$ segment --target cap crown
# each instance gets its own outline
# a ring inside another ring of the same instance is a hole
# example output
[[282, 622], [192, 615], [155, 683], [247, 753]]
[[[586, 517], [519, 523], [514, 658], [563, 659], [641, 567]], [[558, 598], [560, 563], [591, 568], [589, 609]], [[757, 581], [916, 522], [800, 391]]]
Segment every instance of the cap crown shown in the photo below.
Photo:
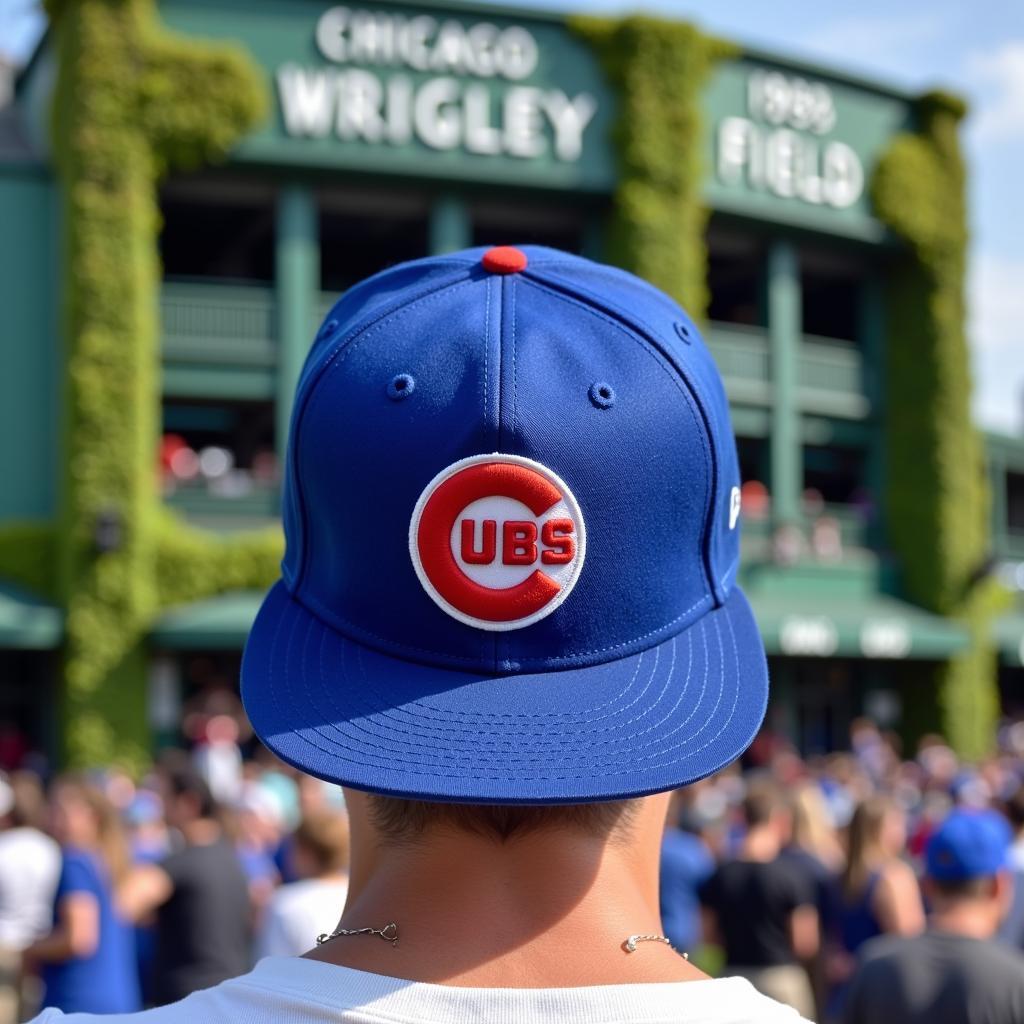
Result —
[[[725, 601], [733, 585], [739, 555], [738, 466], [725, 395], [716, 367], [692, 320], [670, 298], [628, 273], [542, 247], [523, 246], [528, 264], [520, 273], [490, 274], [481, 263], [483, 248], [409, 263], [376, 275], [345, 294], [327, 316], [303, 369], [292, 419], [284, 496], [287, 549], [282, 572], [291, 595], [330, 626], [357, 641], [408, 660], [484, 672], [514, 672], [576, 667], [608, 661], [655, 646]], [[421, 583], [409, 549], [410, 522], [426, 487], [448, 466], [491, 452], [538, 462], [568, 486], [586, 525], [586, 556], [570, 593], [546, 617], [499, 633], [464, 622], [445, 611]]]

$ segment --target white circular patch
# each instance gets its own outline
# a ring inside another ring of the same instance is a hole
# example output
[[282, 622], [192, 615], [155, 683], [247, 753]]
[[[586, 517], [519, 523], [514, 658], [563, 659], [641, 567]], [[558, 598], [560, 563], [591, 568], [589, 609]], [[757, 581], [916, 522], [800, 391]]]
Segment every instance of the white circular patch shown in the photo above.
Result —
[[525, 627], [549, 615], [568, 597], [580, 574], [585, 557], [586, 537], [582, 513], [567, 484], [547, 467], [524, 457], [496, 453], [461, 459], [438, 474], [426, 487], [414, 507], [409, 533], [410, 553], [417, 576], [429, 596], [448, 614], [467, 625], [491, 631], [506, 631]]

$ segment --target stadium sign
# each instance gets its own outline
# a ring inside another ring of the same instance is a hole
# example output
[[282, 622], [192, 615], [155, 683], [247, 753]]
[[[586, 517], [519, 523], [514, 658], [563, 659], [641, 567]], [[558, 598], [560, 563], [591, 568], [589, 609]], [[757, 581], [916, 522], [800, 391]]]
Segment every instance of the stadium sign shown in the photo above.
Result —
[[727, 185], [742, 182], [755, 191], [767, 191], [780, 198], [794, 199], [810, 204], [846, 208], [862, 196], [865, 179], [862, 163], [852, 147], [839, 139], [823, 138], [837, 128], [837, 113], [832, 91], [826, 84], [772, 70], [756, 70], [747, 77], [747, 116], [727, 116], [718, 124], [716, 172]]
[[534, 34], [521, 24], [500, 25], [421, 13], [413, 15], [335, 6], [322, 13], [315, 27], [316, 48], [330, 66], [308, 66], [290, 60], [278, 69], [275, 78], [285, 133], [295, 138], [334, 138], [377, 145], [402, 146], [414, 142], [435, 151], [458, 150], [481, 156], [503, 156], [527, 161], [548, 155], [569, 164], [582, 158], [585, 135], [597, 114], [598, 100], [590, 92], [530, 83], [540, 60], [540, 46]]
[[191, 36], [231, 39], [244, 47], [264, 71], [272, 90], [273, 114], [232, 151], [233, 163], [310, 168], [377, 177], [548, 189], [603, 195], [615, 188], [617, 169], [611, 134], [617, 100], [591, 47], [561, 19], [545, 14], [440, 2], [429, 6], [419, 0], [357, 0], [326, 3], [319, 0], [234, 0], [160, 0], [161, 16], [171, 28]]
[[876, 243], [887, 237], [884, 229], [872, 212], [869, 185], [877, 163], [896, 135], [914, 126], [914, 110], [909, 98], [828, 69], [783, 63], [750, 52], [718, 63], [704, 93], [705, 113], [704, 159], [709, 171], [705, 181], [705, 196], [711, 209], [775, 224], [785, 224]]

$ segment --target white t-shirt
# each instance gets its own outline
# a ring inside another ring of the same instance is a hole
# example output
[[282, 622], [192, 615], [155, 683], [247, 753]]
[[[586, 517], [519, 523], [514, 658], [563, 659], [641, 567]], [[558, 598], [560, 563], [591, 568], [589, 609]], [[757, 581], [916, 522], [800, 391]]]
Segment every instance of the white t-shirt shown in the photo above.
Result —
[[20, 951], [50, 930], [52, 924], [53, 900], [61, 865], [60, 851], [56, 841], [31, 827], [15, 827], [0, 832], [0, 947]]
[[337, 925], [346, 900], [348, 885], [347, 879], [335, 880], [308, 879], [283, 885], [275, 891], [267, 907], [257, 943], [257, 957], [280, 956], [299, 956], [313, 947], [317, 935], [332, 932]]
[[268, 1021], [274, 1024], [532, 1024], [546, 1021], [561, 1024], [774, 1024], [802, 1024], [796, 1012], [757, 993], [748, 981], [736, 978], [678, 983], [619, 985], [557, 989], [479, 989], [409, 982], [310, 960], [272, 957], [262, 960], [251, 973], [188, 997], [181, 1002], [133, 1015], [94, 1016], [46, 1010], [31, 1024], [257, 1024]]

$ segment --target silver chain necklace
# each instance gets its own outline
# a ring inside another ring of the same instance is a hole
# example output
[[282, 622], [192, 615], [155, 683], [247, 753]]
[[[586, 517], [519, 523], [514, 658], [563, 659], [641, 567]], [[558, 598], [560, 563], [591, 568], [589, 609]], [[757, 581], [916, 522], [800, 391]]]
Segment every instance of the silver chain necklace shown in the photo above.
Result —
[[354, 929], [338, 928], [331, 933], [323, 933], [317, 936], [316, 942], [318, 946], [337, 937], [359, 935], [375, 935], [383, 940], [391, 943], [393, 947], [397, 947], [399, 936], [397, 923], [391, 921], [381, 928], [366, 927]]
[[[335, 938], [343, 936], [368, 935], [375, 935], [383, 940], [391, 943], [393, 947], [397, 947], [399, 936], [398, 927], [396, 923], [392, 921], [380, 928], [369, 927], [349, 929], [339, 927], [331, 933], [322, 933], [316, 937], [317, 947]], [[660, 942], [677, 952], [669, 939], [665, 935], [645, 934], [635, 934], [628, 936], [622, 945], [627, 953], [636, 952], [638, 943], [645, 942]], [[688, 960], [688, 953], [681, 954], [684, 959]]]
[[[663, 935], [649, 934], [636, 934], [628, 936], [623, 944], [624, 950], [628, 953], [636, 952], [638, 943], [643, 942], [658, 942], [666, 945], [675, 952], [679, 952], [672, 944], [671, 940], [667, 937]], [[679, 953], [686, 960], [690, 959], [687, 952]]]

